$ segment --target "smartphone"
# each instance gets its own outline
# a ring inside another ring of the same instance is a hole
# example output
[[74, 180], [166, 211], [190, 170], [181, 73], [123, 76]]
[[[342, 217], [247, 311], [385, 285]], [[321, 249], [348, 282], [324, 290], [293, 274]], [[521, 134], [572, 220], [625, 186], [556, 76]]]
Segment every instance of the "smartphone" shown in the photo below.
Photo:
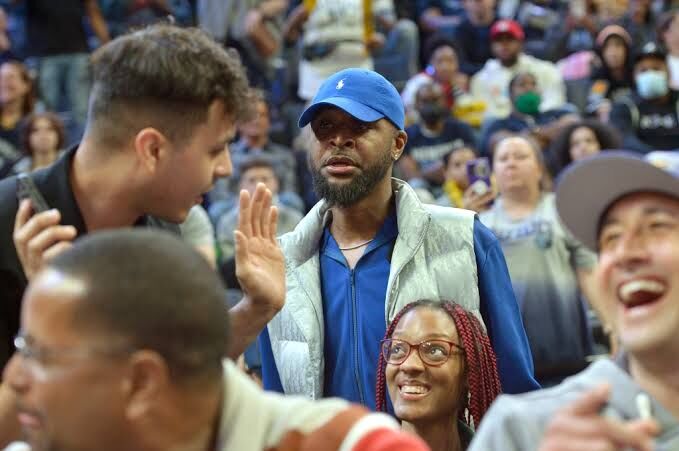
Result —
[[34, 214], [46, 211], [50, 209], [47, 203], [35, 184], [32, 178], [27, 173], [22, 173], [17, 176], [17, 197], [20, 203], [24, 199], [31, 199], [31, 206]]
[[466, 166], [469, 185], [477, 195], [481, 195], [485, 194], [491, 190], [491, 171], [489, 159], [486, 157], [483, 157], [468, 161]]

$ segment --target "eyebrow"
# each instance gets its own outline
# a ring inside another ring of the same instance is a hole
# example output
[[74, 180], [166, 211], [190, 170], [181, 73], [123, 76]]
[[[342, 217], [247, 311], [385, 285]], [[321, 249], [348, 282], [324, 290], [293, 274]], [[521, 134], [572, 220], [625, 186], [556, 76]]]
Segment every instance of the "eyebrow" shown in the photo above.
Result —
[[[644, 216], [661, 213], [671, 215], [669, 216], [675, 217], [677, 216], [676, 212], [672, 211], [670, 208], [662, 206], [650, 206], [643, 209], [642, 214]], [[606, 216], [601, 222], [600, 229], [603, 229], [605, 227], [616, 224], [620, 222], [617, 218], [613, 217]]]

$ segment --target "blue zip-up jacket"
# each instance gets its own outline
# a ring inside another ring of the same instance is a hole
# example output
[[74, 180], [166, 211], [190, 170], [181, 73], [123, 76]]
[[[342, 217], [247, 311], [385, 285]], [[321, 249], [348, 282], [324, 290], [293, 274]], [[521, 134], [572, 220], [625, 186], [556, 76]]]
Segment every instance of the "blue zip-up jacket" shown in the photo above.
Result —
[[[509, 359], [508, 348], [525, 339], [525, 332], [516, 306], [506, 302], [487, 302], [488, 299], [505, 296], [513, 299], [513, 293], [504, 257], [492, 233], [476, 219], [474, 233], [474, 242], [479, 270], [479, 289], [481, 301], [481, 313], [497, 357], [502, 386], [505, 393], [522, 393], [540, 388], [533, 376], [532, 360], [527, 345], [521, 359]], [[365, 343], [364, 339], [357, 342], [360, 348], [356, 353], [352, 334], [342, 333], [353, 330], [353, 325], [334, 315], [325, 315], [326, 357], [332, 355], [327, 352], [328, 342], [342, 342], [338, 359], [326, 361], [325, 394], [342, 397], [374, 409], [375, 374], [379, 352], [379, 342], [386, 332], [383, 309], [384, 295], [382, 290], [371, 305], [375, 319], [368, 323], [371, 330], [370, 337], [379, 337], [372, 343]], [[276, 367], [266, 328], [259, 337], [264, 387], [268, 390], [284, 392]], [[386, 279], [374, 279], [374, 287], [386, 286]], [[340, 368], [335, 377], [328, 377], [330, 367]], [[353, 372], [363, 369], [363, 377], [358, 378], [361, 383], [360, 387]], [[359, 356], [358, 361], [354, 358], [354, 353]]]

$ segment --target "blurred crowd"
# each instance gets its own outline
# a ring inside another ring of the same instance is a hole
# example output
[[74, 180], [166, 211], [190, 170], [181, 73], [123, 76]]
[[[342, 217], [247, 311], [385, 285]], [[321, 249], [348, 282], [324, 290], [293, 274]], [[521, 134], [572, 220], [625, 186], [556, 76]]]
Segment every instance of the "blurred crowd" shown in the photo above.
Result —
[[[244, 292], [236, 263], [244, 190], [254, 199], [261, 183], [271, 192], [279, 235], [313, 226], [300, 222], [319, 201], [318, 177], [308, 159], [318, 134], [297, 120], [330, 78], [347, 67], [374, 70], [395, 86], [404, 107], [407, 141], [394, 162], [394, 177], [406, 181], [422, 204], [471, 210], [500, 242], [529, 346], [537, 383], [549, 388], [584, 369], [593, 359], [615, 351], [617, 344], [610, 313], [601, 305], [594, 278], [598, 262], [593, 248], [573, 236], [558, 214], [554, 183], [572, 163], [621, 148], [642, 156], [658, 151], [679, 152], [679, 2], [665, 0], [164, 0], [0, 0], [0, 179], [49, 166], [77, 147], [86, 131], [92, 75], [89, 64], [91, 52], [128, 31], [157, 23], [200, 28], [240, 58], [252, 87], [253, 116], [237, 121], [229, 144], [232, 174], [220, 179], [180, 225], [182, 238], [201, 253], [227, 284], [231, 305], [235, 305]], [[489, 341], [482, 328], [450, 304], [426, 321], [451, 321], [484, 343]], [[500, 390], [495, 359], [482, 369], [493, 385], [486, 388], [487, 401], [458, 426], [473, 428]], [[253, 344], [239, 363], [260, 384], [267, 350]], [[385, 339], [389, 351], [380, 356], [380, 365], [399, 360], [389, 347], [399, 343], [399, 322], [416, 321], [406, 308], [394, 319]], [[392, 412], [400, 407], [379, 398], [372, 407]], [[392, 375], [379, 374], [382, 392]], [[443, 340], [445, 352], [454, 354], [455, 348]], [[342, 361], [325, 364], [336, 365], [339, 378]], [[322, 298], [333, 297], [326, 286]], [[333, 87], [343, 89], [344, 77]]]

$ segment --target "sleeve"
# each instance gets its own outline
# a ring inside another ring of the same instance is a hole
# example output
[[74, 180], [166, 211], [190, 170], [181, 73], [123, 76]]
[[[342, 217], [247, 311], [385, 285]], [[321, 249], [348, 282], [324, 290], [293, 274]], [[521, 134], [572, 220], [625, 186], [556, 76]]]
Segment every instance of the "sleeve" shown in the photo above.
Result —
[[650, 146], [642, 142], [636, 135], [636, 125], [632, 118], [632, 112], [626, 102], [618, 102], [614, 104], [610, 114], [610, 123], [623, 134], [623, 148], [631, 150], [646, 153], [653, 150]]
[[487, 329], [489, 337], [497, 358], [498, 370], [503, 391], [507, 393], [520, 393], [538, 389], [539, 386], [535, 379], [531, 352], [517, 303], [515, 299], [506, 262], [498, 241], [489, 229], [476, 218], [474, 224], [474, 247], [477, 264], [481, 314]]
[[264, 328], [258, 338], [258, 343], [262, 368], [262, 379], [264, 390], [275, 391], [284, 393], [284, 391], [275, 362], [268, 332], [268, 328]]
[[525, 402], [519, 403], [510, 396], [500, 396], [493, 404], [484, 417], [467, 451], [524, 451], [537, 449], [544, 433], [544, 421], [530, 421], [528, 412], [533, 412], [526, 408]]

